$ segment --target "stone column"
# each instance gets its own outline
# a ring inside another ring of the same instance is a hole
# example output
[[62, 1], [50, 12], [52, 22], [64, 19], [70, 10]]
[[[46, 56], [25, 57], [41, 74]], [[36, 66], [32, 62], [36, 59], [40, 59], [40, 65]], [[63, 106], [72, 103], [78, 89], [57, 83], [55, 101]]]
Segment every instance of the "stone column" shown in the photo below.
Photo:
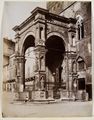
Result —
[[73, 96], [72, 95], [72, 85], [73, 81], [72, 72], [72, 67], [73, 59], [77, 58], [76, 57], [76, 48], [73, 44], [73, 40], [75, 40], [72, 38], [75, 38], [76, 33], [75, 35], [76, 30], [74, 25], [73, 24], [69, 24], [68, 37], [69, 35], [69, 42], [67, 51], [67, 55], [68, 63], [67, 61], [68, 67], [68, 87], [69, 97]]
[[34, 52], [35, 50], [36, 62], [35, 76], [35, 80], [34, 84], [35, 82], [33, 94], [33, 99], [38, 100], [42, 100], [46, 99], [46, 85], [45, 87], [46, 79], [45, 64], [45, 47], [41, 45], [38, 45], [36, 46]]
[[24, 57], [19, 55], [20, 56], [16, 56], [15, 60], [16, 66], [16, 77], [17, 91], [19, 92], [23, 92], [25, 88], [25, 58]]
[[67, 89], [69, 93], [69, 95], [70, 97], [72, 93], [72, 89], [73, 77], [73, 72], [72, 67], [73, 61], [76, 57], [76, 53], [72, 53], [72, 51], [68, 51], [67, 56]]
[[[36, 55], [36, 69], [35, 69], [35, 78], [36, 78], [36, 80], [35, 81], [36, 81], [35, 83], [38, 84], [34, 86], [37, 86], [35, 87], [36, 89], [38, 89], [38, 90], [43, 90], [43, 87], [44, 85], [43, 85], [44, 83], [43, 83], [43, 79], [45, 78], [43, 76], [46, 76], [45, 71], [46, 71], [46, 67], [45, 67], [45, 47], [40, 45], [36, 46], [36, 48], [35, 48], [35, 55]], [[36, 80], [37, 80], [37, 81]], [[45, 81], [44, 81], [45, 82]], [[42, 85], [42, 86], [41, 85]], [[37, 87], [37, 88], [36, 87]]]
[[20, 75], [19, 88], [20, 92], [23, 92], [25, 89], [25, 61], [26, 61], [23, 55], [22, 58], [21, 56], [19, 60], [20, 70]]
[[36, 99], [45, 99], [46, 97], [46, 85], [45, 87], [46, 79], [46, 74], [45, 70], [46, 72], [45, 61], [45, 51], [46, 53], [45, 46], [45, 25], [40, 23], [37, 23], [35, 29], [36, 29], [36, 33], [34, 34], [36, 34], [35, 43], [35, 51], [34, 49], [36, 58], [35, 62], [36, 61], [35, 76], [35, 82], [33, 94], [34, 95], [33, 98]]
[[18, 26], [17, 26], [14, 28], [16, 33], [15, 38], [16, 43], [15, 46], [15, 72], [16, 86], [17, 86], [16, 91], [21, 92], [23, 92], [25, 88], [25, 60], [24, 55], [21, 55], [19, 51], [20, 51], [20, 43], [19, 45], [20, 40], [20, 36], [19, 31], [20, 31]]

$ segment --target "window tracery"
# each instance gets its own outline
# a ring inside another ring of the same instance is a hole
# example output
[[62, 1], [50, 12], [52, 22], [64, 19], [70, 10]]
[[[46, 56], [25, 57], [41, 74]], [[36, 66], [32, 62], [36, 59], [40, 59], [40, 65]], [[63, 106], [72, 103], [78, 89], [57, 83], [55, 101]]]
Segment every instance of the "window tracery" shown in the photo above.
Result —
[[84, 22], [83, 18], [79, 15], [76, 16], [77, 21], [76, 26], [77, 26], [78, 34], [78, 40], [80, 40], [84, 38]]

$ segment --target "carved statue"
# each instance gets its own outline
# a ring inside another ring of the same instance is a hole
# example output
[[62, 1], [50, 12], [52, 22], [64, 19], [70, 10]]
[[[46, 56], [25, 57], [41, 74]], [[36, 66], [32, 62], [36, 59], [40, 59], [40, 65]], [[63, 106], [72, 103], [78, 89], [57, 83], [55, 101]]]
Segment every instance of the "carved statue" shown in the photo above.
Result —
[[41, 90], [44, 90], [44, 76], [42, 76], [40, 80]]

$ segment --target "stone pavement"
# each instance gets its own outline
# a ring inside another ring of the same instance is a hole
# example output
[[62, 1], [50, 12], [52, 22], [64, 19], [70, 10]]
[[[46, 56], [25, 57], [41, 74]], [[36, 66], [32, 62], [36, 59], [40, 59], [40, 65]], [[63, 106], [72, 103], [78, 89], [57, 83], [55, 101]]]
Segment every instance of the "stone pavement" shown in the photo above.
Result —
[[[68, 101], [64, 101], [60, 102], [58, 101], [51, 103], [47, 104], [49, 103], [46, 103], [42, 104], [44, 103], [24, 102], [18, 101], [20, 102], [14, 102], [11, 98], [12, 96], [11, 93], [7, 93], [10, 94], [9, 96], [4, 93], [2, 104], [2, 108], [3, 116], [6, 117], [71, 117], [75, 116], [76, 117], [81, 116], [79, 117], [87, 116], [91, 116], [92, 114], [92, 103], [91, 101], [87, 102], [83, 102], [75, 101], [77, 102]], [[9, 97], [10, 95], [11, 97]]]

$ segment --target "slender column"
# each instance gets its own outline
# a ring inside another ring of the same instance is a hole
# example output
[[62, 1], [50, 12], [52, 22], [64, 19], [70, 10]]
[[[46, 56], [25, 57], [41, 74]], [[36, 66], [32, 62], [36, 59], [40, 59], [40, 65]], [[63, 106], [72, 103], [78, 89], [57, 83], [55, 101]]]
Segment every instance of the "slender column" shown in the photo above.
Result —
[[22, 56], [16, 56], [15, 63], [16, 61], [16, 77], [17, 91], [19, 92], [23, 92], [25, 88], [25, 58]]
[[20, 81], [19, 82], [20, 86], [18, 87], [20, 87], [20, 91], [23, 92], [25, 89], [25, 59], [22, 55], [22, 58], [21, 56], [19, 60], [20, 64], [19, 62], [20, 66]]
[[69, 24], [68, 37], [69, 35], [69, 42], [67, 52], [67, 62], [68, 66], [67, 64], [68, 68], [68, 87], [69, 97], [71, 97], [71, 94], [69, 93], [72, 93], [72, 85], [73, 81], [72, 74], [72, 62], [75, 57], [76, 59], [76, 50], [74, 44], [73, 46], [73, 41], [74, 39], [72, 38], [75, 38], [75, 34], [76, 30], [74, 25], [73, 24]]
[[72, 62], [75, 55], [76, 54], [72, 54], [71, 51], [68, 51], [67, 56], [67, 82], [68, 80], [67, 85], [67, 89], [69, 93], [69, 98], [70, 96], [71, 98], [71, 94], [70, 93], [72, 93], [72, 85], [73, 81], [72, 70]]

